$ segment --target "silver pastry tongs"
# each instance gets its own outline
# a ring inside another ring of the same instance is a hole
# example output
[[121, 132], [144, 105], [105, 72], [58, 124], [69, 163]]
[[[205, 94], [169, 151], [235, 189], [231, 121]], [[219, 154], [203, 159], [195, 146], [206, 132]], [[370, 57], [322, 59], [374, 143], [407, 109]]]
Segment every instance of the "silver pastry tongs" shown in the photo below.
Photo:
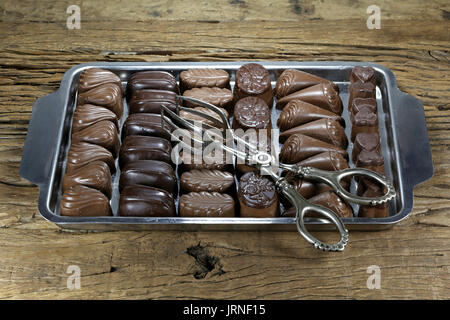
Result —
[[[203, 149], [211, 144], [225, 151], [248, 163], [253, 164], [260, 169], [261, 173], [270, 175], [274, 181], [277, 188], [290, 202], [296, 208], [296, 215], [295, 220], [298, 231], [306, 240], [317, 248], [326, 251], [343, 251], [348, 242], [348, 231], [339, 216], [331, 210], [322, 206], [311, 203], [301, 196], [289, 182], [272, 169], [272, 165], [275, 159], [271, 154], [258, 150], [257, 146], [236, 135], [229, 125], [227, 117], [220, 109], [213, 105], [197, 99], [177, 95], [177, 100], [183, 100], [211, 110], [219, 116], [220, 120], [210, 115], [192, 108], [186, 108], [177, 103], [177, 113], [162, 105], [161, 113], [162, 128], [171, 135], [173, 139], [183, 144], [183, 147], [196, 152], [200, 150], [191, 147], [191, 143], [187, 144], [184, 140], [173, 134], [171, 130], [184, 129], [188, 132], [188, 140]], [[395, 188], [385, 177], [373, 171], [361, 168], [350, 168], [338, 171], [327, 171], [309, 167], [305, 167], [294, 164], [293, 165], [278, 163], [278, 168], [292, 172], [299, 177], [323, 182], [332, 187], [336, 193], [346, 201], [364, 205], [378, 205], [388, 202], [396, 196]], [[314, 213], [333, 223], [337, 228], [341, 237], [337, 243], [328, 245], [310, 234], [305, 227], [305, 217], [307, 213]], [[342, 179], [351, 177], [358, 176], [375, 180], [386, 188], [386, 192], [383, 196], [372, 198], [362, 197], [354, 195], [343, 188], [340, 183]], [[214, 124], [216, 126], [211, 126], [203, 121], [200, 126], [192, 120], [184, 119], [177, 114], [181, 110], [186, 111]], [[229, 146], [229, 143], [224, 143], [217, 133], [221, 136], [233, 140], [234, 144], [239, 143], [247, 148], [245, 152]], [[182, 125], [181, 129], [178, 124]]]

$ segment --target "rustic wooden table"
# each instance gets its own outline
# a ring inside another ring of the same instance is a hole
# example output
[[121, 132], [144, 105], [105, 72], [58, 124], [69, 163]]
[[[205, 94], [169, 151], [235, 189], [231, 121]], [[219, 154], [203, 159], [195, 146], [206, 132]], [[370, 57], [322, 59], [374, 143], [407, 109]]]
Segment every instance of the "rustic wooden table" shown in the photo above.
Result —
[[[249, 0], [209, 1], [144, 1], [76, 1], [81, 9], [81, 29], [69, 30], [66, 26], [68, 1], [25, 1], [1, 0], [0, 6], [0, 203], [0, 298], [31, 298], [44, 299], [148, 298], [152, 299], [205, 298], [298, 299], [449, 298], [450, 232], [450, 156], [449, 53], [450, 7], [448, 1], [377, 1], [381, 12], [381, 29], [369, 30], [366, 25], [369, 14], [365, 11], [372, 1], [265, 1]], [[424, 103], [435, 169], [435, 177], [415, 189], [415, 208], [411, 217], [389, 231], [377, 232], [352, 232], [349, 247], [342, 253], [325, 253], [317, 251], [300, 239], [296, 232], [66, 232], [45, 221], [37, 212], [38, 188], [19, 177], [18, 170], [32, 107], [35, 100], [56, 90], [65, 71], [76, 64], [95, 61], [197, 61], [252, 60], [335, 60], [366, 61], [379, 63], [393, 70], [401, 90], [419, 98]], [[81, 268], [81, 289], [72, 291], [67, 288], [67, 269], [72, 264]], [[381, 289], [369, 290], [366, 285], [369, 265], [379, 265], [381, 272]]]

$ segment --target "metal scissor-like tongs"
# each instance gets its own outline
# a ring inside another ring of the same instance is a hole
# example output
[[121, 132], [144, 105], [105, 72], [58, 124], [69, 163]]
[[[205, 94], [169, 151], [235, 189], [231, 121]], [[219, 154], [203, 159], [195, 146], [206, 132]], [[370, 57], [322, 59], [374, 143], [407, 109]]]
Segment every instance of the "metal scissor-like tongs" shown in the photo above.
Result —
[[[322, 206], [311, 203], [301, 196], [294, 186], [272, 169], [274, 158], [271, 154], [258, 150], [257, 146], [236, 135], [230, 126], [227, 117], [220, 109], [213, 105], [197, 99], [177, 95], [177, 100], [184, 100], [208, 109], [218, 115], [219, 119], [211, 115], [193, 108], [183, 108], [179, 102], [176, 107], [177, 113], [164, 106], [161, 109], [161, 118], [163, 130], [167, 131], [174, 139], [184, 144], [184, 148], [191, 148], [191, 144], [187, 143], [171, 133], [176, 129], [180, 129], [179, 124], [189, 132], [189, 140], [202, 148], [212, 144], [248, 163], [254, 163], [262, 172], [271, 176], [280, 192], [285, 196], [296, 209], [296, 215], [295, 220], [298, 231], [306, 240], [317, 248], [326, 251], [343, 251], [348, 241], [348, 231], [339, 216], [331, 210]], [[379, 205], [388, 202], [396, 196], [395, 188], [383, 175], [363, 168], [352, 168], [336, 171], [329, 171], [292, 164], [277, 163], [279, 168], [289, 171], [302, 178], [323, 182], [332, 187], [336, 194], [346, 201], [362, 205]], [[336, 226], [341, 236], [340, 240], [334, 244], [328, 244], [323, 242], [310, 234], [305, 227], [305, 215], [313, 212], [325, 218]], [[386, 192], [383, 196], [372, 198], [358, 196], [354, 195], [343, 188], [340, 182], [344, 177], [348, 179], [353, 176], [358, 176], [374, 180], [383, 186]], [[247, 150], [242, 151], [225, 143], [214, 134], [207, 133], [219, 131], [222, 135], [232, 139], [235, 144], [239, 143], [245, 146]], [[205, 120], [200, 126], [192, 120], [184, 119], [177, 114], [181, 109]], [[205, 134], [209, 139], [204, 139]], [[213, 123], [213, 126], [205, 122]], [[203, 139], [198, 139], [199, 135]]]

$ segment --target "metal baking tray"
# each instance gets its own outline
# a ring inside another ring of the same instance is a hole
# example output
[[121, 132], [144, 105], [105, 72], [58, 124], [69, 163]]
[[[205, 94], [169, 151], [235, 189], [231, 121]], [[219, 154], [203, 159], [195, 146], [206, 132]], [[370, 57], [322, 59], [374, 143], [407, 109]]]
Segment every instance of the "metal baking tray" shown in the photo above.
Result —
[[[34, 103], [20, 168], [20, 175], [39, 186], [40, 190], [38, 208], [43, 217], [63, 228], [98, 230], [267, 230], [296, 230], [294, 218], [244, 218], [240, 217], [228, 218], [195, 218], [173, 217], [169, 218], [145, 217], [68, 217], [59, 215], [59, 206], [61, 198], [61, 182], [65, 169], [65, 163], [69, 146], [73, 112], [75, 108], [78, 83], [81, 72], [86, 69], [96, 67], [107, 69], [117, 74], [122, 80], [124, 88], [129, 77], [135, 72], [147, 70], [163, 70], [171, 72], [178, 78], [180, 71], [192, 68], [217, 68], [227, 70], [231, 76], [231, 87], [234, 85], [235, 71], [247, 61], [237, 62], [176, 62], [148, 63], [106, 62], [88, 63], [77, 65], [66, 72], [57, 91], [39, 99]], [[389, 216], [385, 218], [344, 218], [343, 220], [349, 230], [378, 230], [390, 227], [407, 217], [413, 209], [413, 187], [433, 176], [433, 167], [423, 107], [420, 101], [398, 89], [395, 77], [389, 69], [378, 64], [353, 62], [275, 62], [257, 61], [270, 72], [273, 88], [277, 77], [284, 69], [293, 68], [308, 72], [330, 80], [338, 84], [344, 108], [343, 116], [346, 122], [346, 132], [349, 137], [350, 129], [347, 107], [348, 99], [349, 76], [352, 68], [359, 65], [373, 67], [376, 71], [377, 85], [376, 94], [379, 118], [379, 129], [387, 176], [393, 181], [398, 195], [390, 204]], [[327, 221], [310, 218], [308, 229], [332, 229]], [[118, 174], [112, 177], [115, 191], [111, 201], [113, 212], [117, 208], [118, 196], [117, 188]], [[273, 123], [276, 123], [277, 111], [272, 107]], [[125, 113], [129, 108], [124, 98]], [[348, 150], [351, 155], [351, 143]], [[125, 120], [126, 113], [120, 122]]]

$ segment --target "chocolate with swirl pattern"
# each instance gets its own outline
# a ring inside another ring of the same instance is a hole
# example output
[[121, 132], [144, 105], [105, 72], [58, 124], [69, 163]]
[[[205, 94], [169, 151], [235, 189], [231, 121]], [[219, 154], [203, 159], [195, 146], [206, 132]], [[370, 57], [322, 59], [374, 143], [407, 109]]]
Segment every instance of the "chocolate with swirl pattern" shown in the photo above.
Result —
[[82, 217], [105, 216], [112, 216], [109, 200], [103, 193], [95, 189], [81, 185], [77, 185], [72, 187], [63, 193], [60, 212], [62, 216], [75, 216]]
[[215, 192], [225, 192], [231, 188], [234, 184], [234, 176], [230, 173], [225, 171], [215, 170], [210, 170], [203, 169], [199, 170], [193, 170], [184, 172], [181, 176], [180, 181], [182, 189], [188, 192], [198, 192], [202, 191]]
[[123, 112], [122, 89], [117, 85], [113, 83], [107, 83], [97, 86], [94, 88], [79, 94], [77, 100], [77, 105], [87, 104], [91, 104], [105, 107], [115, 113], [119, 120], [122, 116]]
[[275, 185], [269, 177], [263, 176], [255, 172], [248, 172], [241, 177], [239, 181], [238, 199], [240, 204], [241, 214], [242, 217], [275, 217], [279, 215], [279, 210], [278, 197]]
[[180, 197], [179, 204], [179, 213], [181, 217], [235, 217], [235, 203], [233, 198], [229, 195], [216, 192], [206, 192], [191, 192]]
[[[183, 96], [194, 98], [214, 105], [226, 109], [230, 114], [231, 108], [232, 110], [233, 96], [231, 90], [224, 88], [215, 88], [203, 87], [201, 88], [195, 88], [188, 90], [184, 92]], [[198, 107], [198, 105], [185, 101], [185, 105], [188, 107]]]
[[207, 68], [201, 69], [191, 69], [180, 72], [180, 80], [182, 91], [188, 90], [196, 87], [198, 88], [207, 87], [230, 88], [229, 79], [230, 81], [230, 76], [227, 71], [220, 69]]
[[99, 68], [89, 68], [81, 73], [78, 86], [78, 93], [82, 93], [90, 90], [101, 85], [109, 83], [117, 85], [122, 91], [122, 86], [120, 78], [115, 74], [111, 71]]
[[72, 123], [72, 133], [73, 133], [86, 128], [96, 123], [101, 121], [106, 120], [113, 122], [118, 131], [119, 129], [118, 120], [116, 115], [111, 111], [103, 107], [87, 104], [83, 105], [78, 105], [75, 110]]
[[106, 120], [96, 123], [86, 128], [73, 133], [71, 139], [72, 143], [85, 142], [95, 144], [103, 147], [110, 151], [113, 154], [114, 158], [117, 157], [117, 154], [120, 147], [120, 143], [119, 138], [116, 127], [113, 122]]
[[116, 171], [115, 165], [114, 158], [110, 151], [101, 146], [89, 143], [83, 142], [78, 142], [72, 144], [69, 150], [67, 158], [66, 173], [70, 173], [79, 168], [89, 163], [96, 161], [104, 161], [109, 167], [112, 174]]
[[77, 185], [84, 185], [84, 186], [96, 189], [102, 192], [109, 198], [111, 198], [112, 191], [111, 178], [111, 174], [108, 166], [105, 162], [101, 161], [94, 161], [76, 169], [71, 172], [64, 175], [62, 182], [62, 189], [63, 193], [73, 187]]
[[332, 82], [328, 80], [309, 73], [294, 69], [286, 69], [278, 78], [276, 84], [275, 90], [277, 98], [281, 98], [287, 95], [297, 91], [317, 84], [324, 83], [331, 84], [336, 92], [340, 92], [338, 86]]
[[241, 66], [236, 72], [236, 78], [234, 90], [234, 100], [237, 101], [248, 96], [255, 96], [260, 98], [264, 100], [270, 109], [273, 104], [273, 94], [271, 84], [270, 74], [262, 65], [254, 63], [249, 63]]

